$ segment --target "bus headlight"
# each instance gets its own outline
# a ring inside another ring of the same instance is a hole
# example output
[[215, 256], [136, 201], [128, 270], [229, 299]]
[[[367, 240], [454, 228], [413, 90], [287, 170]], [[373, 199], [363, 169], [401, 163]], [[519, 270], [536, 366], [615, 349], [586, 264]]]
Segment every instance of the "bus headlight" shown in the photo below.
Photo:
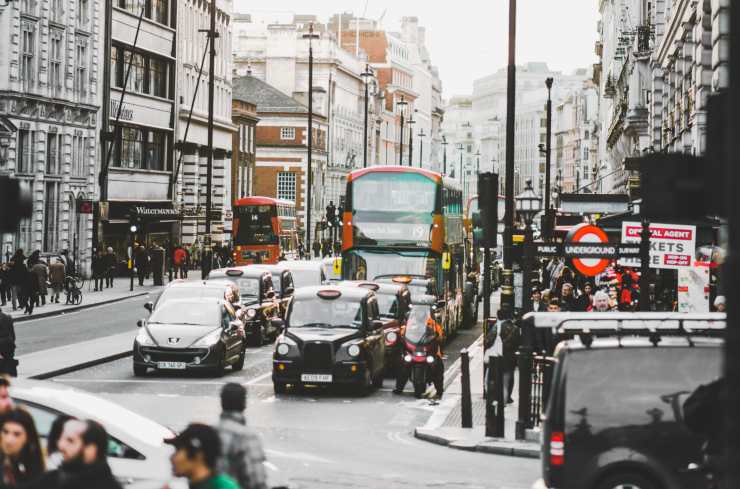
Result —
[[360, 355], [360, 348], [358, 345], [354, 344], [348, 347], [348, 354], [352, 357], [356, 357]]

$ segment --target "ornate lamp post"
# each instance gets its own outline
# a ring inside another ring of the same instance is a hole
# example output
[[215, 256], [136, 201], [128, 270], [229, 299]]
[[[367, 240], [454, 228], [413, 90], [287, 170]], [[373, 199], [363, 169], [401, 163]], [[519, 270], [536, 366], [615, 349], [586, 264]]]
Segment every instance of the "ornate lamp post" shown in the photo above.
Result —
[[396, 103], [397, 107], [400, 107], [400, 125], [399, 148], [399, 166], [403, 166], [403, 139], [404, 121], [404, 108], [409, 104], [405, 100], [402, 94], [400, 101]]
[[306, 249], [311, 250], [311, 237], [312, 233], [311, 226], [312, 202], [312, 194], [313, 178], [312, 171], [313, 131], [313, 54], [312, 41], [320, 37], [318, 34], [314, 33], [313, 24], [310, 24], [309, 33], [303, 35], [302, 37], [309, 40], [309, 76], [308, 99], [308, 130], [307, 141], [308, 145], [307, 164], [307, 179], [306, 222]]
[[442, 174], [446, 176], [447, 170], [447, 155], [446, 148], [449, 143], [447, 142], [446, 137], [447, 136], [442, 136], [443, 155], [443, 170]]
[[375, 76], [368, 63], [366, 65], [365, 70], [361, 75], [364, 80], [364, 129], [363, 152], [363, 168], [367, 167], [368, 138], [368, 107], [369, 103], [368, 96], [369, 98], [368, 89], [370, 78]]
[[409, 126], [409, 157], [408, 166], [411, 167], [413, 166], [413, 125], [417, 122], [413, 118], [413, 113], [406, 122]]
[[423, 168], [423, 138], [427, 136], [422, 128], [419, 132], [418, 135], [420, 143], [419, 168]]

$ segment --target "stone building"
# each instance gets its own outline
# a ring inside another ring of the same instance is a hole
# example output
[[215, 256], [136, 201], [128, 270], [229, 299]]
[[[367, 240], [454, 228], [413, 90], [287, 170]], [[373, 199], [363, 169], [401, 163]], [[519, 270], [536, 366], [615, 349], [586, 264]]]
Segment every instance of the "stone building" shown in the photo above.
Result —
[[93, 221], [91, 213], [80, 213], [77, 204], [84, 200], [93, 200], [97, 198], [95, 172], [98, 149], [97, 139], [101, 53], [99, 40], [102, 30], [103, 5], [101, 1], [82, 0], [65, 4], [56, 0], [24, 0], [0, 3], [0, 173], [18, 179], [32, 190], [33, 210], [30, 219], [23, 219], [14, 233], [2, 235], [2, 255], [19, 247], [28, 255], [31, 251], [58, 252], [62, 249], [70, 249], [77, 258], [83, 272], [89, 269], [93, 238]]
[[[232, 201], [253, 195], [253, 190], [256, 160], [256, 128], [259, 121], [256, 104], [244, 98], [241, 94], [233, 95], [232, 104], [232, 121], [237, 129], [232, 135], [231, 188]], [[230, 208], [227, 212], [231, 212]]]

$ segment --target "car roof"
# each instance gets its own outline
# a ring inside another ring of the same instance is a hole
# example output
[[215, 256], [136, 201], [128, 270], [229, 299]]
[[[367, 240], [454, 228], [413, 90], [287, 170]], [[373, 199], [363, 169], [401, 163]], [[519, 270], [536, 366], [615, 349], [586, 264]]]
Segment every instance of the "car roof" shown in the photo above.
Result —
[[568, 351], [581, 351], [599, 349], [652, 348], [661, 348], [665, 347], [674, 348], [691, 348], [693, 343], [694, 347], [722, 347], [725, 341], [720, 338], [714, 338], [698, 336], [690, 338], [691, 344], [686, 337], [672, 336], [662, 336], [657, 346], [654, 346], [649, 337], [637, 336], [627, 336], [620, 338], [613, 337], [603, 338], [594, 338], [591, 344], [587, 346], [578, 338], [569, 339], [561, 343], [559, 350]]
[[223, 304], [225, 300], [221, 298], [195, 297], [193, 298], [174, 298], [166, 300], [166, 304], [174, 303], [193, 304], [203, 305], [206, 304]]
[[313, 270], [320, 271], [324, 269], [322, 268], [323, 262], [320, 260], [292, 260], [290, 261], [284, 261], [279, 263], [278, 266], [282, 266], [283, 269], [292, 270]]
[[406, 285], [418, 285], [422, 286], [427, 285], [431, 282], [431, 278], [416, 275], [402, 274], [394, 274], [392, 275], [382, 275], [375, 277], [374, 281], [378, 282], [387, 283], [397, 283], [393, 280], [397, 278], [408, 277], [410, 280], [407, 282], [402, 282]]
[[[216, 278], [230, 278], [234, 277], [249, 278], [259, 278], [269, 271], [262, 268], [257, 268], [251, 265], [231, 267], [213, 270], [208, 274], [208, 280]], [[242, 275], [237, 275], [231, 276], [226, 273], [232, 271], [242, 272]]]
[[297, 288], [294, 294], [294, 299], [309, 299], [317, 297], [317, 294], [322, 291], [332, 290], [341, 292], [343, 298], [346, 298], [359, 301], [368, 297], [374, 295], [374, 291], [360, 287], [355, 287], [336, 285], [309, 286]]
[[163, 448], [163, 439], [174, 435], [172, 431], [156, 422], [131, 411], [117, 404], [87, 392], [55, 382], [14, 378], [10, 390], [11, 397], [20, 403], [27, 402], [82, 419], [92, 419], [101, 423], [111, 435], [133, 445], [138, 451], [145, 451], [145, 447], [159, 449]]
[[279, 274], [285, 272], [289, 270], [279, 264], [254, 264], [249, 266], [256, 270], [264, 270], [269, 272], [272, 274]]
[[177, 280], [168, 284], [167, 288], [214, 288], [217, 286], [223, 286], [223, 282], [209, 281], [203, 280], [193, 281]]
[[371, 281], [355, 280], [351, 281], [341, 281], [336, 284], [340, 286], [357, 287], [366, 288], [370, 290], [374, 290], [376, 294], [387, 295], [395, 295], [407, 288], [404, 284], [388, 283], [379, 283]]

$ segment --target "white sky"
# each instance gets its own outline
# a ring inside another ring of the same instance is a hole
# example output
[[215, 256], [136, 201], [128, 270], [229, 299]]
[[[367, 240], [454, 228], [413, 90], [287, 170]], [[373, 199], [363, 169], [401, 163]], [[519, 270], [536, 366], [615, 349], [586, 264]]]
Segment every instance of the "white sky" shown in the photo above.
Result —
[[[312, 0], [274, 0], [270, 3], [250, 0], [234, 0], [234, 11], [240, 13], [247, 13], [270, 20], [287, 20], [292, 13], [318, 15], [320, 22], [327, 22], [331, 14], [349, 11], [377, 20], [385, 11], [383, 26], [388, 30], [398, 30], [402, 16], [417, 16], [421, 25], [427, 27], [427, 41], [433, 61], [439, 68], [445, 97], [472, 92], [472, 81], [507, 65], [508, 0]], [[594, 49], [598, 16], [596, 0], [518, 0], [517, 17], [517, 64], [533, 61], [546, 61], [551, 69], [569, 72], [577, 68], [588, 67], [596, 61]]]

